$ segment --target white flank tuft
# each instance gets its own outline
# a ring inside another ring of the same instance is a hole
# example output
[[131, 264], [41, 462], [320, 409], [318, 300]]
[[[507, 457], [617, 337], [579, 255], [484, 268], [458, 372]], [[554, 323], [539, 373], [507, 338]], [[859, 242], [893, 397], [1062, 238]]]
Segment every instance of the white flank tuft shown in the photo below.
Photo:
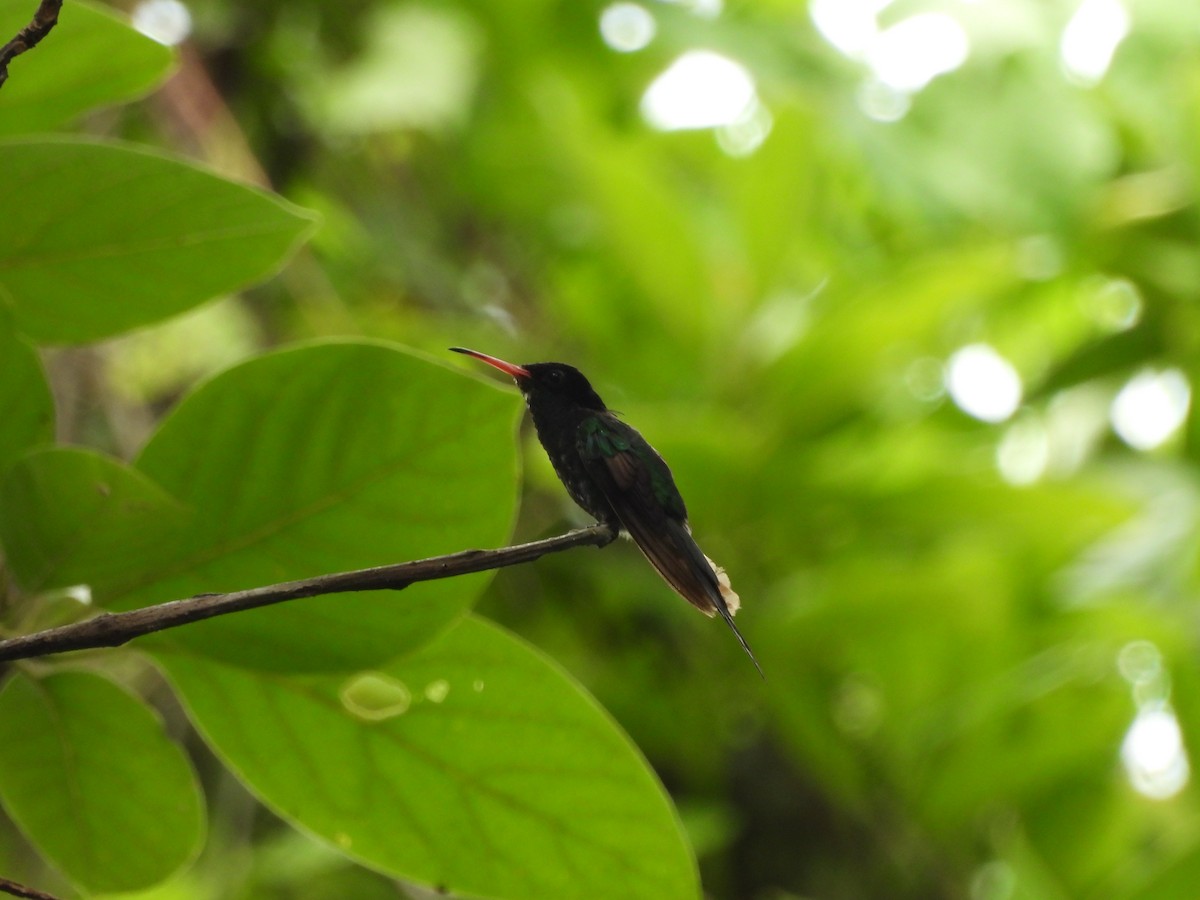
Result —
[[706, 560], [712, 568], [717, 577], [720, 592], [731, 614], [735, 614], [740, 608], [740, 596], [732, 589], [730, 580], [724, 569], [705, 555]]

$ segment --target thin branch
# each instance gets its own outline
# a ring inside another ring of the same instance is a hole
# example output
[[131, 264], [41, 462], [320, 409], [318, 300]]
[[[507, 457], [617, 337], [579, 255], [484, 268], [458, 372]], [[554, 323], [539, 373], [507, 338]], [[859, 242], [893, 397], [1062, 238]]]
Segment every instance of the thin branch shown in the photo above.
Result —
[[55, 896], [2, 877], [0, 877], [0, 892], [21, 898], [27, 898], [27, 900], [59, 900]]
[[0, 49], [0, 88], [8, 80], [8, 66], [12, 59], [37, 45], [52, 29], [57, 23], [63, 0], [42, 0], [29, 25], [24, 28], [11, 40]]
[[0, 641], [0, 661], [38, 657], [67, 651], [119, 646], [139, 636], [222, 615], [304, 597], [370, 590], [401, 590], [414, 583], [445, 578], [529, 562], [547, 554], [585, 545], [605, 546], [615, 538], [615, 533], [605, 525], [598, 524], [551, 538], [499, 549], [466, 551], [438, 557], [316, 577], [226, 593], [206, 594], [118, 613], [106, 613], [87, 620]]

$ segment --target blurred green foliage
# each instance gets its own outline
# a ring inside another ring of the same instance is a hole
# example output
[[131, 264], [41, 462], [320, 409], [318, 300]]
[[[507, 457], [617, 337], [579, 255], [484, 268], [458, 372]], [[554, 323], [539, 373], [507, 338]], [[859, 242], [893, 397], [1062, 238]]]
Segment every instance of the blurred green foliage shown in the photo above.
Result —
[[[1200, 803], [1189, 761], [1200, 746], [1197, 426], [1188, 395], [1200, 372], [1196, 183], [1200, 162], [1200, 8], [1179, 0], [1127, 3], [1128, 30], [1107, 68], [1089, 77], [1062, 42], [1083, 15], [1119, 25], [1119, 0], [873, 4], [862, 39], [932, 13], [954, 20], [970, 50], [960, 65], [913, 92], [888, 87], [873, 51], [839, 52], [828, 16], [863, 3], [643, 2], [655, 31], [643, 49], [616, 53], [597, 26], [607, 4], [558, 0], [197, 2], [177, 74], [145, 102], [93, 112], [68, 130], [141, 141], [274, 190], [321, 215], [321, 229], [276, 279], [180, 318], [96, 346], [45, 353], [62, 439], [132, 458], [164, 409], [197, 379], [258, 347], [332, 335], [392, 339], [431, 355], [457, 343], [520, 361], [559, 359], [576, 364], [672, 464], [702, 546], [727, 568], [745, 604], [739, 623], [768, 672], [763, 686], [726, 631], [678, 602], [628, 545], [558, 556], [496, 576], [478, 607], [559, 661], [631, 736], [672, 795], [710, 897], [1193, 898], [1200, 875]], [[187, 743], [210, 798], [209, 847], [155, 897], [389, 896], [391, 885], [277, 826], [194, 740]], [[455, 460], [488, 465], [442, 499], [456, 522], [478, 515], [501, 540], [513, 468], [494, 462], [519, 399], [413, 363], [429, 422], [452, 420], [474, 401], [490, 410], [453, 439]], [[658, 132], [638, 110], [647, 88], [678, 56], [702, 47], [745, 66], [761, 105], [740, 127]], [[201, 390], [151, 442], [153, 465], [119, 466], [118, 495], [144, 499], [143, 475], [186, 493], [196, 434], [220, 430], [220, 409], [235, 407], [247, 432], [262, 410], [211, 391], [258, 384], [286, 353], [233, 370]], [[0, 247], [0, 294], [17, 327], [0, 320], [0, 343], [17, 362], [0, 398], [19, 426], [0, 437], [0, 464], [47, 438], [49, 405], [30, 383], [21, 298], [6, 294], [8, 247]], [[122, 319], [103, 332], [81, 317], [43, 338], [68, 341], [163, 317], [205, 298], [179, 294], [222, 268], [197, 256], [176, 272], [149, 272]], [[87, 99], [22, 104], [20, 133], [140, 93], [168, 64], [141, 42], [99, 56], [129, 58], [137, 78], [98, 73]], [[529, 433], [518, 538], [541, 536], [581, 522]], [[963, 411], [999, 377], [954, 380], [956, 353], [972, 344], [992, 347], [1020, 379], [1020, 402], [979, 420]], [[273, 489], [240, 500], [286, 504], [287, 470], [262, 462], [304, 436], [299, 424], [255, 446]], [[393, 527], [399, 559], [408, 525], [400, 492], [370, 518], [372, 552], [384, 553]], [[386, 410], [405, 375], [333, 391], [333, 403]], [[179, 734], [185, 727], [161, 683], [128, 660], [109, 673], [155, 699]], [[56, 449], [25, 458], [24, 478], [55, 466], [92, 473], [87, 455]], [[15, 60], [0, 106], [41, 77], [39, 49]], [[285, 255], [284, 241], [204, 295], [232, 293]], [[20, 837], [0, 827], [0, 864], [38, 877]], [[7, 629], [50, 615], [11, 589]], [[84, 520], [107, 504], [94, 499], [44, 521]], [[256, 779], [209, 727], [217, 752], [254, 787]], [[293, 798], [256, 787], [274, 810], [294, 819]], [[44, 50], [69, 40], [70, 3]], [[324, 403], [318, 377], [290, 403]], [[12, 32], [27, 14], [4, 2], [0, 22]], [[14, 572], [24, 530], [4, 534]], [[350, 850], [385, 871], [426, 874]], [[907, 51], [938, 57], [947, 42]], [[121, 527], [158, 544], [125, 515]], [[89, 558], [107, 565], [98, 536]], [[243, 560], [239, 578], [264, 577]]]

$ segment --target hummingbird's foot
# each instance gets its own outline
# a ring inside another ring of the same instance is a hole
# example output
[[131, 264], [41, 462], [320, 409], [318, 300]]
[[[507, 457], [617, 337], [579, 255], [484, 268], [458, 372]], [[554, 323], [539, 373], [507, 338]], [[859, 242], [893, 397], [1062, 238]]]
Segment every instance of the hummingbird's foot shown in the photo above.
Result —
[[597, 522], [595, 526], [591, 527], [601, 526], [607, 529], [607, 533], [602, 543], [597, 544], [598, 549], [607, 546], [617, 539], [620, 533], [619, 527], [605, 522]]

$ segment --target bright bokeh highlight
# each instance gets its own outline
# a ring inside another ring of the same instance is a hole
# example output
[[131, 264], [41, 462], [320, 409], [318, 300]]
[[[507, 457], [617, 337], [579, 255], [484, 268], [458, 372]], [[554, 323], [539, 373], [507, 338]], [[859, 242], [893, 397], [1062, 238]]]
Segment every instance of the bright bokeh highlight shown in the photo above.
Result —
[[1181, 729], [1175, 714], [1167, 706], [1147, 704], [1136, 716], [1125, 736], [1121, 749], [1121, 758], [1130, 782], [1135, 790], [1147, 797], [1160, 800], [1167, 799], [1179, 793], [1190, 779], [1190, 765], [1185, 751]]
[[922, 12], [903, 19], [885, 29], [879, 26], [878, 13], [889, 5], [892, 0], [815, 0], [810, 5], [810, 16], [823, 38], [844, 55], [865, 65], [869, 73], [858, 93], [859, 108], [870, 118], [884, 122], [897, 121], [906, 114], [911, 104], [911, 96], [924, 88], [936, 77], [961, 67], [970, 55], [970, 40], [966, 31], [956, 18], [944, 12]]
[[1112, 403], [1110, 416], [1113, 428], [1120, 438], [1133, 448], [1144, 451], [1151, 450], [1161, 445], [1176, 432], [1186, 419], [1190, 403], [1190, 386], [1185, 376], [1177, 368], [1163, 371], [1146, 370], [1133, 377], [1119, 392]]
[[896, 91], [909, 94], [920, 91], [936, 77], [959, 68], [968, 59], [970, 48], [968, 36], [956, 19], [944, 13], [922, 13], [903, 20], [878, 34], [868, 45], [865, 52], [866, 61], [878, 81]]
[[878, 34], [877, 13], [890, 4], [891, 0], [812, 0], [809, 6], [810, 15], [816, 27], [826, 41], [849, 58], [861, 58]]
[[651, 83], [642, 98], [641, 109], [643, 116], [651, 126], [664, 131], [711, 128], [735, 124], [751, 115], [758, 102], [754, 80], [744, 66], [724, 56], [707, 50], [693, 50], [682, 55]]
[[1131, 18], [1120, 0], [1083, 0], [1064, 30], [1060, 44], [1060, 54], [1063, 66], [1068, 75], [1085, 84], [1097, 84], [1108, 70], [1116, 50], [1129, 32]]
[[619, 2], [606, 7], [600, 15], [599, 27], [602, 38], [609, 47], [619, 52], [634, 52], [642, 49], [648, 45], [656, 33], [656, 20], [646, 8], [637, 3]]
[[1007, 420], [1019, 407], [1023, 392], [1021, 380], [1014, 367], [990, 346], [981, 343], [966, 346], [955, 352], [948, 362], [945, 377], [947, 390], [954, 401], [964, 412], [985, 422], [996, 423]]
[[189, 9], [179, 0], [143, 0], [132, 11], [131, 20], [135, 29], [154, 40], [167, 46], [176, 46], [190, 35], [192, 28], [192, 19]]

